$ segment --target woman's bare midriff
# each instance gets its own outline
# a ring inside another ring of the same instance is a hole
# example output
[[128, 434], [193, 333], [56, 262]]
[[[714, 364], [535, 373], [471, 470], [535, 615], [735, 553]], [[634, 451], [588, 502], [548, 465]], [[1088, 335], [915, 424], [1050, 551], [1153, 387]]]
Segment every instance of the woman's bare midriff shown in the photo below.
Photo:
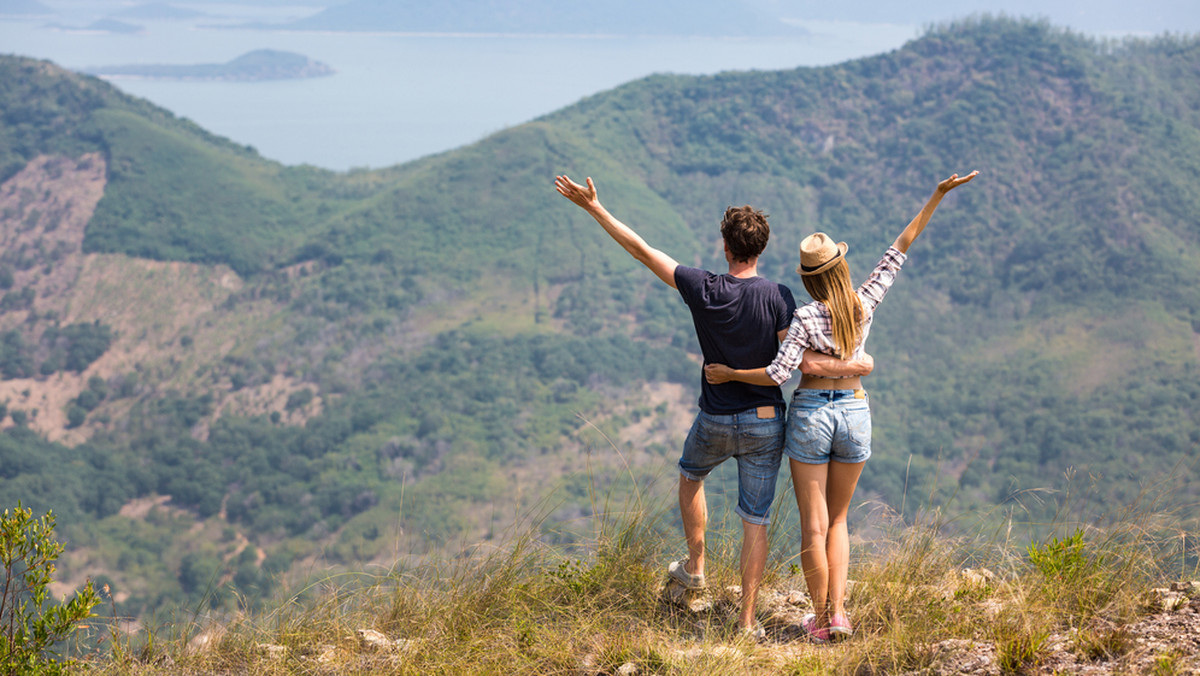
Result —
[[857, 376], [846, 378], [826, 378], [807, 375], [803, 375], [798, 387], [805, 389], [840, 390], [853, 390], [862, 389], [861, 382], [861, 378]]

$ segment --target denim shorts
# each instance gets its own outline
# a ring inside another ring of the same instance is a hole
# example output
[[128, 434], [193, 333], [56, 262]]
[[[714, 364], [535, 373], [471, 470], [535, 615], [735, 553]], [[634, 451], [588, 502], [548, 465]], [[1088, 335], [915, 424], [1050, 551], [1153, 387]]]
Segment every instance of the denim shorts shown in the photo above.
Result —
[[683, 477], [695, 481], [702, 481], [715, 467], [731, 457], [736, 459], [738, 468], [738, 504], [735, 512], [746, 522], [762, 525], [768, 524], [782, 457], [785, 427], [782, 405], [773, 407], [775, 416], [765, 419], [759, 418], [756, 409], [725, 415], [708, 414], [701, 411], [697, 416], [688, 434], [678, 466]]
[[797, 388], [789, 406], [785, 452], [789, 458], [808, 464], [825, 464], [831, 461], [846, 463], [864, 463], [871, 455], [872, 424], [869, 403], [865, 390], [820, 390]]

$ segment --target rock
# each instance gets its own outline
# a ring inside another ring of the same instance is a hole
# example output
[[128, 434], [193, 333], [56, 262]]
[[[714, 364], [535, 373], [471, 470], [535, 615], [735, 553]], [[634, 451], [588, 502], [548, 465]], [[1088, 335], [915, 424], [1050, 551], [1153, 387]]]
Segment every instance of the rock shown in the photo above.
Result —
[[947, 639], [931, 646], [934, 657], [930, 670], [920, 673], [945, 674], [991, 674], [1000, 672], [995, 663], [995, 649], [994, 645], [976, 643], [966, 639]]
[[787, 594], [786, 601], [789, 605], [796, 606], [804, 606], [810, 604], [810, 598], [806, 593], [796, 590], [792, 590]]
[[710, 654], [717, 657], [739, 658], [743, 656], [743, 652], [735, 647], [719, 645], [711, 649]]
[[188, 654], [199, 654], [211, 649], [219, 643], [225, 632], [224, 627], [218, 626], [213, 626], [198, 634], [188, 641], [187, 650]]
[[583, 670], [590, 671], [595, 669], [597, 662], [597, 656], [593, 653], [588, 653], [583, 656], [580, 661], [580, 666]]
[[272, 659], [281, 659], [285, 657], [288, 651], [288, 647], [279, 645], [262, 643], [255, 644], [257, 649], [265, 653]]
[[994, 582], [996, 577], [994, 573], [986, 568], [982, 568], [972, 569], [968, 568], [961, 571], [961, 578], [963, 582], [972, 587], [985, 587], [990, 585]]
[[358, 629], [357, 634], [360, 646], [366, 651], [373, 652], [385, 651], [391, 649], [394, 645], [393, 641], [381, 632], [370, 629]]
[[629, 662], [622, 664], [616, 671], [617, 676], [634, 676], [639, 673], [639, 668], [634, 662]]
[[980, 601], [979, 606], [985, 616], [991, 619], [997, 618], [1005, 606], [998, 600], [989, 598]]
[[1148, 604], [1151, 609], [1157, 610], [1163, 612], [1173, 612], [1180, 609], [1187, 603], [1188, 598], [1184, 593], [1167, 588], [1155, 588], [1150, 590], [1149, 595]]
[[1190, 599], [1200, 597], [1200, 581], [1184, 581], [1182, 582], [1175, 582], [1170, 585], [1170, 590], [1176, 592], [1182, 593]]

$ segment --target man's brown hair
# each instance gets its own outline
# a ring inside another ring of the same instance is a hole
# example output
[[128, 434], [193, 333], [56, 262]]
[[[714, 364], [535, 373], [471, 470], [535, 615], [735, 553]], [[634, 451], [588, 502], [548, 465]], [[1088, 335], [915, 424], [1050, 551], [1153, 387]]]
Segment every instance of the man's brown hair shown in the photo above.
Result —
[[746, 205], [741, 207], [728, 207], [721, 224], [721, 233], [734, 261], [745, 262], [760, 255], [765, 248], [769, 239], [770, 231], [766, 213]]

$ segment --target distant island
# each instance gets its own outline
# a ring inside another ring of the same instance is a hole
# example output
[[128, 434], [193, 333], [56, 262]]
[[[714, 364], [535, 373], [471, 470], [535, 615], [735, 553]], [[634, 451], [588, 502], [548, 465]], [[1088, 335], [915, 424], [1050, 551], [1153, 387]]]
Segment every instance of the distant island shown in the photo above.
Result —
[[99, 67], [83, 70], [89, 74], [108, 77], [137, 77], [163, 79], [218, 81], [256, 81], [321, 77], [336, 73], [332, 67], [297, 53], [265, 49], [250, 52], [223, 64], [169, 65], [140, 64]]
[[186, 20], [206, 16], [203, 12], [174, 6], [163, 2], [153, 2], [137, 5], [116, 13], [115, 16], [145, 20]]
[[802, 27], [785, 23], [755, 0], [735, 0], [725, 3], [697, 3], [692, 0], [619, 0], [590, 4], [563, 2], [552, 0], [525, 0], [515, 3], [498, 0], [452, 0], [440, 3], [396, 2], [392, 0], [347, 0], [330, 6], [315, 15], [283, 24], [243, 24], [240, 28], [293, 31], [376, 32], [475, 34], [554, 35], [762, 36], [804, 36], [809, 32]]
[[125, 34], [139, 34], [144, 32], [144, 27], [112, 19], [101, 19], [86, 26], [69, 26], [56, 23], [47, 24], [46, 28], [63, 31], [71, 32], [94, 33]]

